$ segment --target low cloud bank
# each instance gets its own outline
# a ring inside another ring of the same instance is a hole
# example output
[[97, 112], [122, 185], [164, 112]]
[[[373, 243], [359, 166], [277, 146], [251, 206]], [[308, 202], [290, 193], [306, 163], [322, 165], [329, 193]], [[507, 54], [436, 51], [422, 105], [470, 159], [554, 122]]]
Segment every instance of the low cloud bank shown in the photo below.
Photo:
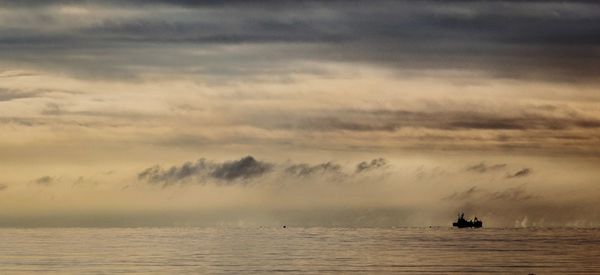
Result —
[[[173, 166], [167, 169], [159, 165], [152, 166], [138, 173], [137, 178], [141, 181], [153, 184], [160, 184], [166, 186], [173, 184], [190, 183], [198, 183], [203, 184], [214, 181], [218, 184], [246, 184], [252, 179], [257, 178], [270, 173], [276, 173], [285, 177], [290, 177], [302, 179], [317, 176], [333, 175], [342, 176], [348, 176], [341, 165], [337, 163], [329, 161], [317, 164], [299, 163], [272, 163], [265, 161], [256, 160], [253, 156], [247, 156], [238, 160], [234, 160], [222, 162], [212, 161], [202, 158], [194, 162], [186, 162], [179, 166]], [[369, 171], [373, 171], [385, 167], [387, 161], [382, 158], [377, 158], [370, 161], [363, 161], [357, 164], [356, 169], [356, 173], [363, 173]]]
[[165, 169], [158, 165], [146, 169], [138, 174], [138, 179], [144, 181], [151, 183], [169, 185], [169, 184], [187, 182], [191, 181], [198, 182], [203, 182], [203, 180], [210, 178], [219, 180], [222, 182], [229, 183], [238, 180], [246, 180], [251, 178], [260, 176], [271, 171], [273, 165], [267, 162], [257, 161], [253, 156], [246, 156], [239, 160], [229, 161], [221, 163], [200, 159], [194, 163], [190, 162], [186, 162], [180, 166], [173, 166], [169, 169]]

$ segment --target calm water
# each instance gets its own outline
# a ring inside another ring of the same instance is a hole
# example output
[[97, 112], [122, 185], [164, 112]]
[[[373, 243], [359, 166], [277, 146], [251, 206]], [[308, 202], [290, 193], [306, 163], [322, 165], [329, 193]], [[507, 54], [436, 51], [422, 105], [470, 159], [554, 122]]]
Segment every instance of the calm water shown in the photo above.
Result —
[[535, 274], [562, 273], [600, 273], [600, 229], [500, 229], [462, 230], [446, 228], [353, 229], [305, 228], [213, 228], [120, 228], [114, 229], [80, 228], [53, 228], [49, 229], [0, 229], [0, 274], [41, 272], [46, 273], [106, 273], [157, 273], [161, 274], [192, 273], [259, 273], [274, 272], [323, 274], [328, 273], [461, 273], [465, 272]]

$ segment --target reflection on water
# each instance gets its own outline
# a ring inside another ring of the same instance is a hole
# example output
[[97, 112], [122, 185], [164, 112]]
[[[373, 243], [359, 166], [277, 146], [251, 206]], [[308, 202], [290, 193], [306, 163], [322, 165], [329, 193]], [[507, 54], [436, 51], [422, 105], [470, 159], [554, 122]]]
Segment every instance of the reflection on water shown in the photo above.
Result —
[[172, 273], [237, 273], [241, 271], [259, 273], [272, 271], [281, 272], [322, 274], [338, 272], [377, 273], [401, 272], [412, 273], [457, 273], [472, 272], [489, 273], [493, 272], [526, 274], [571, 273], [600, 273], [600, 229], [478, 229], [422, 228], [374, 229], [289, 228], [126, 228], [107, 229], [87, 228], [53, 228], [49, 229], [0, 229], [0, 273], [27, 273], [38, 271], [45, 273]]

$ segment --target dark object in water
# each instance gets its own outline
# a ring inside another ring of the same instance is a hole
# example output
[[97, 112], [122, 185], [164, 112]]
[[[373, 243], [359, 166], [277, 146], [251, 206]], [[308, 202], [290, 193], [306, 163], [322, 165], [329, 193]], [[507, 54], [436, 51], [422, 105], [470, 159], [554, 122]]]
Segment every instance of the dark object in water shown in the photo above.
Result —
[[286, 224], [285, 226], [284, 224], [283, 228], [287, 228]]
[[474, 220], [466, 221], [468, 220], [464, 219], [464, 213], [463, 213], [459, 215], [457, 221], [453, 223], [453, 227], [464, 228], [481, 228], [483, 224], [482, 221], [475, 217]]

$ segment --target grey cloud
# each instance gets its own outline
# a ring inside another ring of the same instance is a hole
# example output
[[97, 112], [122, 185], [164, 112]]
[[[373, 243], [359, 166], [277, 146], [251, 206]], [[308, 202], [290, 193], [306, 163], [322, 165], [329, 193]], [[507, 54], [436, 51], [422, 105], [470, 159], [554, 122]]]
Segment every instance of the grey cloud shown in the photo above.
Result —
[[240, 179], [241, 180], [259, 176], [269, 172], [272, 168], [272, 164], [255, 160], [251, 155], [238, 160], [221, 163], [209, 161], [204, 159], [200, 159], [194, 163], [190, 162], [186, 162], [180, 166], [173, 166], [166, 170], [157, 165], [146, 169], [138, 174], [138, 179], [151, 183], [167, 185], [176, 183], [180, 183], [192, 181], [202, 183], [206, 179], [211, 178], [228, 182]]
[[524, 201], [539, 197], [535, 195], [528, 193], [523, 185], [521, 186], [508, 188], [501, 190], [493, 191], [473, 186], [464, 191], [455, 192], [448, 196], [443, 198], [446, 200], [452, 200], [470, 202], [489, 202], [490, 200], [507, 201]]
[[[18, 1], [0, 0], [0, 4], [5, 6], [22, 7], [44, 7], [56, 5], [62, 5], [79, 4], [83, 3], [100, 5], [105, 4], [111, 4], [109, 5], [119, 4], [127, 6], [132, 5], [144, 5], [148, 6], [157, 5], [163, 5], [187, 7], [220, 6], [235, 3], [244, 3], [247, 1], [233, 0], [229, 0], [225, 1], [221, 0], [199, 0], [201, 1], [193, 0], [101, 0], [103, 1], [95, 0], [88, 0], [84, 1], [78, 0], [24, 0]], [[262, 3], [277, 2], [279, 1], [265, 0], [251, 1], [254, 3]], [[286, 2], [285, 0], [280, 2]]]
[[35, 76], [39, 75], [39, 74], [27, 72], [0, 72], [0, 78], [4, 78], [6, 79], [24, 77]]
[[443, 176], [447, 173], [446, 170], [438, 166], [432, 168], [428, 168], [423, 165], [422, 165], [415, 170], [415, 175], [418, 180], [422, 180], [431, 179]]
[[340, 165], [332, 162], [324, 162], [326, 163], [315, 164], [317, 165], [301, 164], [295, 164], [291, 165], [284, 170], [287, 174], [299, 177], [306, 177], [316, 175], [321, 175], [329, 173], [336, 174], [340, 174], [342, 169]]
[[73, 181], [71, 186], [74, 187], [94, 186], [100, 185], [98, 184], [100, 183], [92, 178], [88, 178], [81, 176], [80, 176]]
[[201, 159], [193, 163], [187, 162], [180, 166], [173, 166], [169, 169], [165, 170], [158, 165], [148, 168], [138, 174], [138, 179], [147, 181], [151, 183], [161, 183], [166, 185], [179, 182], [188, 180], [196, 176], [201, 176], [209, 170], [212, 169], [213, 164], [207, 163], [206, 159]]
[[[5, 101], [10, 101], [20, 99], [36, 98], [43, 97], [47, 97], [59, 95], [70, 94], [78, 94], [79, 92], [67, 90], [45, 89], [14, 89], [4, 88], [0, 87], [0, 102]], [[0, 78], [5, 77], [13, 77], [13, 75], [8, 76], [0, 76]], [[31, 75], [29, 74], [23, 74], [26, 75]]]
[[22, 126], [30, 127], [38, 125], [43, 125], [46, 124], [38, 119], [31, 118], [15, 117], [0, 117], [0, 124], [12, 124]]
[[236, 161], [226, 162], [219, 166], [214, 169], [211, 174], [214, 177], [219, 179], [230, 180], [238, 179], [239, 178], [244, 179], [261, 175], [268, 172], [272, 169], [272, 164], [262, 162], [255, 160], [252, 156], [248, 156]]
[[507, 175], [507, 178], [514, 178], [521, 177], [525, 177], [531, 174], [532, 172], [533, 171], [529, 168], [524, 168], [512, 174]]
[[52, 103], [48, 103], [45, 108], [41, 112], [42, 115], [58, 115], [62, 114], [62, 112], [61, 108], [58, 104]]
[[[302, 163], [281, 163], [279, 164], [260, 161], [251, 156], [247, 156], [238, 160], [223, 162], [217, 162], [204, 159], [200, 159], [195, 162], [186, 162], [178, 166], [173, 166], [167, 169], [157, 165], [145, 169], [137, 175], [138, 180], [154, 184], [159, 184], [165, 186], [174, 184], [191, 183], [197, 183], [204, 184], [210, 182], [210, 180], [216, 180], [217, 185], [221, 183], [232, 184], [236, 182], [243, 183], [247, 183], [247, 180], [253, 179], [269, 173], [275, 173], [279, 177], [284, 177], [302, 179], [309, 179], [313, 177], [324, 176], [344, 178], [349, 176], [340, 164], [333, 162], [326, 162], [314, 164]], [[377, 169], [384, 166], [388, 163], [382, 158], [378, 158], [368, 162], [364, 161], [357, 165], [362, 169], [356, 173]]]
[[[326, 175], [347, 176], [351, 176], [343, 171], [343, 167], [339, 164], [332, 162], [322, 162], [324, 163], [314, 164], [313, 165], [304, 163], [288, 165], [283, 171], [287, 174], [296, 177], [305, 177]], [[380, 168], [384, 167], [389, 163], [383, 158], [377, 158], [370, 161], [362, 161], [357, 164], [355, 169], [355, 173], [361, 173], [376, 170]]]
[[41, 185], [50, 185], [56, 182], [56, 178], [49, 176], [43, 176], [39, 178], [38, 178], [32, 181], [35, 183]]
[[495, 200], [514, 201], [522, 201], [531, 199], [535, 197], [534, 195], [528, 194], [523, 186], [519, 186], [519, 187], [510, 188], [502, 191], [495, 192], [488, 194], [488, 198], [491, 199]]
[[366, 172], [367, 171], [377, 169], [387, 165], [387, 161], [385, 159], [381, 158], [378, 158], [374, 159], [369, 162], [363, 161], [359, 163], [356, 167], [356, 173]]
[[83, 117], [94, 118], [101, 117], [110, 118], [113, 123], [119, 120], [128, 121], [133, 120], [138, 121], [142, 119], [154, 118], [161, 117], [165, 117], [156, 114], [139, 112], [134, 111], [116, 110], [106, 108], [98, 110], [86, 110], [72, 111], [67, 108], [63, 105], [56, 104], [51, 102], [46, 104], [45, 108], [41, 110], [40, 114], [47, 116], [58, 116], [79, 117]]
[[[264, 72], [258, 64], [267, 57], [270, 62], [261, 62], [270, 69], [291, 70], [283, 64], [298, 60], [329, 60], [347, 62], [363, 62], [401, 70], [460, 69], [481, 71], [497, 77], [518, 78], [541, 78], [554, 81], [595, 81], [600, 72], [598, 55], [600, 15], [598, 2], [584, 1], [362, 1], [264, 1], [250, 3], [241, 1], [88, 1], [84, 2], [62, 1], [22, 1], [17, 5], [8, 4], [9, 9], [28, 9], [39, 26], [52, 27], [53, 32], [45, 32], [34, 25], [17, 22], [0, 29], [0, 57], [12, 64], [56, 68], [79, 75], [114, 77], [134, 77], [146, 68], [158, 68], [179, 72], [198, 71], [211, 74], [226, 72], [236, 74]], [[97, 7], [141, 11], [131, 16], [110, 17], [84, 24], [59, 24], [66, 18], [47, 7], [73, 5], [87, 7], [92, 11]], [[255, 44], [261, 48], [258, 52], [222, 53], [210, 46]], [[200, 57], [181, 50], [187, 48], [215, 50]], [[99, 54], [107, 61], [100, 64], [93, 57]], [[171, 9], [165, 5], [186, 7], [182, 9]], [[144, 10], [136, 7], [145, 3]]]
[[22, 91], [11, 89], [0, 88], [0, 102], [5, 101], [9, 101], [19, 99], [38, 97], [41, 92], [42, 91]]
[[[396, 136], [395, 140], [377, 143], [361, 138], [356, 148], [382, 148], [401, 140], [402, 144], [393, 144], [409, 150], [507, 150], [525, 152], [540, 152], [546, 154], [567, 154], [597, 156], [598, 129], [600, 129], [600, 118], [592, 111], [561, 105], [534, 106], [526, 105], [512, 107], [506, 110], [499, 110], [485, 106], [441, 106], [432, 101], [429, 106], [416, 106], [415, 110], [389, 109], [346, 109], [304, 108], [297, 110], [292, 109], [264, 108], [250, 106], [223, 113], [221, 117], [223, 124], [233, 127], [254, 128], [261, 130], [294, 133], [293, 138], [283, 137], [264, 139], [251, 135], [243, 136], [237, 135], [213, 139], [206, 137], [182, 134], [156, 143], [167, 146], [196, 146], [217, 143], [258, 144], [265, 141], [271, 144], [300, 146], [312, 142], [305, 137], [315, 134], [324, 135], [335, 135], [347, 132], [352, 135], [374, 134], [384, 136]], [[346, 143], [333, 143], [329, 140], [322, 140], [326, 146], [337, 146], [353, 149]], [[500, 169], [493, 164], [474, 168], [470, 171]]]
[[488, 165], [483, 162], [481, 162], [481, 163], [467, 167], [467, 171], [482, 173], [488, 172], [501, 170], [505, 169], [507, 165], [505, 164], [500, 164]]
[[444, 199], [451, 200], [466, 200], [471, 198], [477, 194], [478, 194], [482, 191], [479, 189], [475, 186], [474, 186], [462, 192], [456, 192], [444, 198]]
[[[5, 124], [9, 124], [28, 127], [46, 126], [55, 125], [81, 127], [89, 128], [104, 127], [110, 128], [127, 127], [132, 124], [128, 121], [120, 121], [129, 119], [133, 120], [134, 116], [128, 117], [124, 114], [110, 113], [106, 113], [106, 117], [111, 117], [112, 121], [95, 121], [79, 119], [56, 119], [40, 116], [24, 116], [0, 117], [0, 125]], [[50, 107], [42, 111], [42, 115], [55, 115], [64, 114], [63, 109], [52, 110]], [[73, 112], [73, 114], [82, 115], [81, 113]], [[101, 115], [100, 113], [95, 116]]]
[[565, 114], [561, 116], [529, 111], [508, 115], [501, 113], [474, 111], [451, 111], [453, 110], [431, 112], [419, 111], [392, 110], [320, 110], [313, 112], [321, 115], [291, 114], [284, 115], [262, 114], [252, 114], [240, 119], [239, 123], [254, 125], [261, 128], [274, 129], [293, 129], [311, 131], [355, 131], [359, 132], [378, 131], [394, 131], [409, 127], [448, 130], [532, 130], [536, 129], [543, 130], [561, 130], [577, 128], [590, 129], [600, 128], [600, 120], [577, 113]]

